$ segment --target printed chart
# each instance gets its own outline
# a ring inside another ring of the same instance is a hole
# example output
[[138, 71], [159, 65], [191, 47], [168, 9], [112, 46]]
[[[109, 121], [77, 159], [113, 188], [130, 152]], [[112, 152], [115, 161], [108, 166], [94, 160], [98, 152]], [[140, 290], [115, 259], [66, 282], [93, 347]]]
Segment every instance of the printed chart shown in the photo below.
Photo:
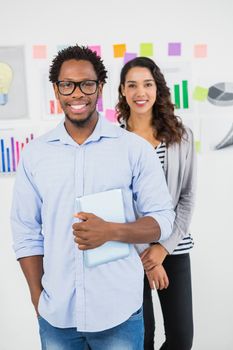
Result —
[[0, 129], [0, 152], [1, 150], [0, 157], [0, 174], [8, 174], [16, 172], [20, 157], [20, 155], [23, 149], [28, 143], [34, 139], [34, 133], [32, 132], [24, 133], [26, 132], [20, 132], [13, 129]]

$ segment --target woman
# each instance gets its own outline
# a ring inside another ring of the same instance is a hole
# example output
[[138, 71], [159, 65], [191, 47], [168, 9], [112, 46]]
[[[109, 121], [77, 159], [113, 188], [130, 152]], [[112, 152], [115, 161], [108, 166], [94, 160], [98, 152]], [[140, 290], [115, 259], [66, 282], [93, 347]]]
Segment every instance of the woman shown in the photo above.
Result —
[[144, 312], [145, 334], [144, 350], [154, 350], [154, 335], [155, 325], [151, 289], [157, 288], [163, 316], [166, 340], [160, 349], [179, 350], [188, 350], [192, 348], [193, 329], [191, 275], [189, 251], [193, 246], [193, 241], [188, 231], [193, 211], [196, 178], [195, 161], [195, 153], [193, 135], [190, 129], [185, 127], [179, 117], [174, 115], [174, 106], [171, 101], [170, 92], [163, 75], [153, 60], [145, 57], [138, 57], [127, 63], [122, 69], [120, 78], [119, 99], [116, 108], [118, 119], [122, 127], [141, 136], [151, 143], [160, 159], [166, 178], [169, 190], [173, 200], [176, 216], [172, 236], [166, 241], [152, 244], [141, 256], [146, 274], [144, 281]]

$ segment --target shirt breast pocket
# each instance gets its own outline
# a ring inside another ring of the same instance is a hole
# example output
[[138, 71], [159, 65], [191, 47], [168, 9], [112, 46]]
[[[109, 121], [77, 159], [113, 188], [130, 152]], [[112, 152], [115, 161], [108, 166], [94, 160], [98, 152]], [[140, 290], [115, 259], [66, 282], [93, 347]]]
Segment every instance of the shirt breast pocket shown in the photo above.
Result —
[[72, 182], [73, 182], [74, 166], [74, 161], [73, 157], [66, 157], [58, 152], [57, 156], [49, 157], [44, 157], [37, 165], [34, 172], [34, 176], [35, 182], [40, 193], [42, 197], [50, 193], [54, 192], [54, 194]]

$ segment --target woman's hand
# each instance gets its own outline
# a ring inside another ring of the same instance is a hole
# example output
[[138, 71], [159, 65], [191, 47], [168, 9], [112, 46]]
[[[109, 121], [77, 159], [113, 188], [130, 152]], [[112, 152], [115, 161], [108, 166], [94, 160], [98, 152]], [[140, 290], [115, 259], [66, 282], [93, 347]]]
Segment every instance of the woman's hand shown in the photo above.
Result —
[[148, 271], [146, 271], [146, 273], [151, 289], [155, 289], [155, 288], [160, 290], [165, 289], [167, 288], [169, 284], [169, 280], [165, 270], [163, 266], [161, 265], [156, 265], [152, 270]]
[[157, 243], [148, 248], [140, 255], [145, 271], [148, 271], [152, 269], [156, 266], [158, 265], [162, 265], [163, 262], [165, 258], [168, 254], [167, 250], [161, 245], [161, 244]]

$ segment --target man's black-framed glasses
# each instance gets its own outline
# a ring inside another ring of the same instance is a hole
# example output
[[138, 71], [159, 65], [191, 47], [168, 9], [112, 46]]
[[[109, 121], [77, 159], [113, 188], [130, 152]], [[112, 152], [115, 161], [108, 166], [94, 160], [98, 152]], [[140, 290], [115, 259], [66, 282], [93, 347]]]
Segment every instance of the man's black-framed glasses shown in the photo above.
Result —
[[67, 96], [72, 94], [78, 86], [82, 93], [83, 93], [86, 95], [91, 95], [96, 93], [98, 86], [99, 82], [96, 80], [84, 80], [79, 82], [71, 81], [57, 81], [56, 83], [58, 90], [61, 95]]

